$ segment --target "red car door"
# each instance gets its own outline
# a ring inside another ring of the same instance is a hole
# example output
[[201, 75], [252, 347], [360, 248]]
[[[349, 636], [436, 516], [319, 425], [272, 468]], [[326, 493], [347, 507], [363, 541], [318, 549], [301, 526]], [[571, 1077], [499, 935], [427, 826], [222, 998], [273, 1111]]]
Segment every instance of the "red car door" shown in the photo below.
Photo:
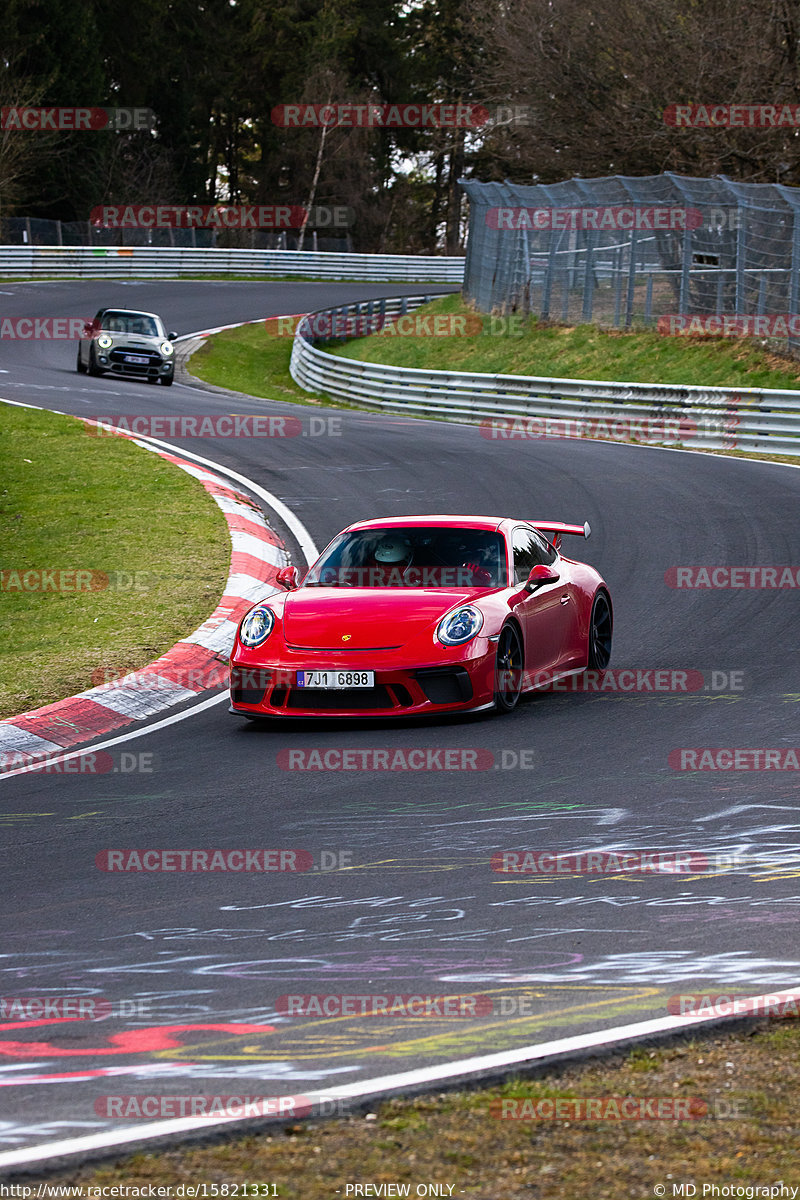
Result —
[[576, 601], [571, 583], [563, 571], [559, 580], [541, 585], [531, 592], [523, 591], [531, 569], [539, 564], [562, 566], [555, 551], [540, 534], [528, 527], [518, 527], [513, 532], [514, 585], [518, 590], [519, 598], [514, 606], [514, 610], [522, 625], [525, 642], [525, 667], [527, 676], [556, 671], [570, 653], [576, 637], [577, 613]]

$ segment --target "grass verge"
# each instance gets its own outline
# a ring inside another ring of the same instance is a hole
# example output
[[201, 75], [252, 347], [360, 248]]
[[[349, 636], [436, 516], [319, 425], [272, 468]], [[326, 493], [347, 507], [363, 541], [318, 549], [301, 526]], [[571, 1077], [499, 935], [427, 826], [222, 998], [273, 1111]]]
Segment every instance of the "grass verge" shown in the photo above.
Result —
[[[631, 382], [693, 384], [736, 388], [755, 387], [800, 390], [800, 364], [742, 342], [681, 338], [668, 339], [650, 331], [623, 333], [584, 326], [574, 328], [543, 326], [530, 317], [522, 337], [397, 337], [377, 335], [343, 344], [329, 343], [325, 349], [341, 356], [408, 367], [478, 371]], [[293, 339], [269, 334], [262, 323], [234, 328], [209, 337], [191, 357], [189, 365], [194, 376], [207, 383], [254, 396], [300, 404], [341, 408], [353, 408], [322, 393], [308, 393], [296, 384], [289, 371]], [[697, 452], [799, 465], [795, 456], [736, 450], [691, 450]], [[419, 313], [467, 315], [469, 311], [456, 295], [420, 307]], [[420, 419], [447, 419], [433, 413], [426, 417], [417, 411], [412, 414]]]
[[[795, 1100], [800, 1083], [800, 1028], [792, 1019], [762, 1024], [761, 1029], [711, 1036], [658, 1049], [635, 1049], [622, 1058], [564, 1067], [532, 1080], [512, 1079], [500, 1086], [385, 1102], [369, 1112], [326, 1121], [313, 1120], [200, 1148], [136, 1154], [116, 1163], [50, 1177], [50, 1182], [139, 1186], [188, 1184], [208, 1184], [207, 1195], [224, 1195], [223, 1185], [259, 1184], [272, 1186], [258, 1193], [293, 1200], [327, 1200], [354, 1195], [423, 1195], [416, 1188], [433, 1182], [446, 1187], [439, 1195], [479, 1197], [483, 1200], [595, 1200], [678, 1195], [757, 1195], [769, 1193], [703, 1191], [703, 1185], [741, 1187], [800, 1182], [796, 1141], [800, 1127]], [[504, 1099], [552, 1100], [609, 1097], [692, 1099], [696, 1119], [585, 1120], [500, 1119], [492, 1114]], [[346, 1191], [353, 1184], [410, 1186], [407, 1194], [397, 1190]], [[672, 1190], [691, 1182], [697, 1192]]]
[[191, 356], [188, 367], [193, 376], [205, 382], [252, 396], [309, 405], [332, 404], [330, 398], [307, 392], [296, 384], [289, 371], [292, 347], [292, 336], [276, 336], [267, 332], [263, 322], [258, 322], [223, 331], [208, 338]]
[[[92, 687], [92, 673], [102, 668], [112, 676], [142, 667], [196, 628], [212, 612], [223, 591], [230, 559], [230, 543], [223, 514], [199, 482], [163, 459], [119, 437], [90, 437], [81, 421], [43, 411], [0, 405], [0, 454], [3, 462], [0, 489], [0, 542], [4, 547], [0, 593], [0, 716], [11, 716]], [[82, 575], [79, 584], [99, 590], [54, 590], [77, 587], [78, 579], [56, 575], [27, 581], [41, 590], [28, 590], [21, 572], [89, 571], [102, 573], [90, 579]]]
[[[668, 337], [648, 328], [631, 332], [602, 329], [592, 325], [567, 326], [542, 324], [535, 318], [520, 319], [520, 334], [509, 333], [503, 318], [481, 317], [483, 332], [468, 336], [396, 336], [388, 332], [329, 348], [339, 356], [406, 367], [612, 381], [749, 388], [800, 389], [800, 362], [780, 357], [749, 339]], [[476, 315], [455, 295], [437, 300], [415, 311], [419, 314], [447, 314], [475, 321]], [[500, 327], [507, 332], [491, 333]]]

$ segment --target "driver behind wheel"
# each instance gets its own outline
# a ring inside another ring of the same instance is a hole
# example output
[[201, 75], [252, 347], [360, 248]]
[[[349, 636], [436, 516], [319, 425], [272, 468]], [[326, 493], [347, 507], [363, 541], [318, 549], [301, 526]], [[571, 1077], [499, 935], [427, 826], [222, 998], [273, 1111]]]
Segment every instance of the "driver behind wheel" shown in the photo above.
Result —
[[462, 562], [459, 568], [459, 582], [466, 586], [483, 587], [491, 586], [492, 582], [492, 574], [482, 562], [473, 560]]
[[404, 573], [411, 563], [413, 556], [411, 541], [402, 534], [390, 533], [382, 536], [373, 551], [373, 562], [367, 565], [369, 586], [404, 586], [405, 581]]

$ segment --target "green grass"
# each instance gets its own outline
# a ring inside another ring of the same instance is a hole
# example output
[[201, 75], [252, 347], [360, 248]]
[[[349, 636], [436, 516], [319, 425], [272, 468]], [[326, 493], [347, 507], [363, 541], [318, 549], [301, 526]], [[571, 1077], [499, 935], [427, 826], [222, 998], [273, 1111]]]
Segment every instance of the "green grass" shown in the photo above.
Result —
[[[329, 352], [343, 357], [407, 367], [631, 382], [689, 384], [735, 388], [763, 387], [800, 391], [800, 364], [740, 340], [665, 337], [649, 330], [626, 333], [589, 326], [567, 327], [540, 325], [531, 317], [522, 336], [402, 337], [381, 334], [341, 344], [332, 342], [323, 347]], [[224, 331], [208, 339], [190, 358], [191, 373], [209, 383], [257, 396], [303, 403], [320, 403], [321, 395], [313, 396], [297, 386], [289, 373], [292, 337], [270, 334], [260, 322]], [[468, 311], [455, 295], [431, 303], [416, 311], [468, 315]]]
[[224, 331], [208, 338], [192, 355], [188, 365], [193, 375], [206, 382], [252, 396], [305, 404], [320, 404], [323, 398], [305, 391], [294, 382], [289, 370], [292, 346], [292, 336], [278, 336], [268, 333], [263, 323], [259, 322]]
[[[692, 383], [743, 388], [757, 386], [800, 391], [800, 365], [745, 344], [695, 339], [668, 339], [648, 331], [625, 334], [584, 325], [572, 329], [539, 325], [531, 318], [523, 337], [396, 337], [377, 335], [345, 344], [329, 343], [324, 349], [343, 356], [410, 367], [534, 374], [549, 376], [662, 383]], [[207, 383], [259, 397], [300, 404], [347, 408], [354, 407], [320, 393], [310, 394], [296, 384], [289, 373], [292, 338], [269, 333], [261, 322], [224, 331], [207, 339], [189, 360], [190, 372]], [[735, 450], [704, 450], [696, 452], [798, 464], [794, 456]], [[418, 312], [468, 314], [459, 297], [453, 295], [425, 306]], [[427, 417], [412, 413], [421, 419], [443, 419], [432, 413]]]
[[[800, 1163], [796, 1149], [800, 1126], [796, 1100], [800, 1082], [800, 1029], [795, 1019], [763, 1024], [758, 1031], [714, 1035], [657, 1049], [639, 1048], [610, 1060], [552, 1068], [534, 1080], [511, 1079], [501, 1085], [382, 1103], [370, 1113], [355, 1113], [325, 1122], [308, 1121], [199, 1148], [136, 1154], [113, 1164], [61, 1173], [48, 1181], [99, 1187], [123, 1184], [139, 1187], [205, 1182], [210, 1185], [268, 1183], [283, 1200], [328, 1200], [346, 1195], [346, 1184], [409, 1184], [411, 1197], [420, 1183], [452, 1184], [452, 1195], [492, 1200], [618, 1200], [622, 1197], [673, 1196], [673, 1184], [694, 1183], [700, 1198], [705, 1184], [740, 1186], [782, 1181], [788, 1187], [800, 1184]], [[623, 1097], [697, 1098], [708, 1105], [707, 1115], [691, 1120], [502, 1120], [492, 1115], [492, 1103], [511, 1098], [540, 1100], [562, 1098]], [[193, 1094], [214, 1095], [215, 1088], [198, 1086]], [[260, 1089], [238, 1089], [252, 1095]]]
[[[630, 382], [800, 390], [800, 362], [781, 358], [747, 339], [668, 337], [648, 329], [628, 333], [585, 325], [570, 327], [539, 323], [535, 318], [519, 319], [520, 336], [510, 333], [504, 318], [483, 317], [483, 333], [466, 336], [397, 336], [381, 334], [326, 348], [340, 356], [404, 367]], [[420, 308], [416, 313], [443, 313], [475, 317], [456, 294]]]
[[[122, 438], [89, 436], [82, 421], [41, 411], [0, 405], [0, 543], [3, 548], [0, 594], [0, 716], [11, 716], [92, 687], [94, 671], [105, 670], [111, 678], [147, 664], [197, 627], [212, 612], [223, 591], [230, 558], [230, 542], [222, 513], [200, 483], [172, 464]], [[102, 572], [119, 586], [76, 592], [45, 590], [21, 591], [15, 572], [76, 569]]]

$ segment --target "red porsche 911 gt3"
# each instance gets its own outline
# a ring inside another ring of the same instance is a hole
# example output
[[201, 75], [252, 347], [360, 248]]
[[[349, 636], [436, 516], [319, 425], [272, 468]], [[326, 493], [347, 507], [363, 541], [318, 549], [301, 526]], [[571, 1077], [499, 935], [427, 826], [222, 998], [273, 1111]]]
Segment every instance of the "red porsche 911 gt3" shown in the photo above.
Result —
[[560, 677], [579, 670], [605, 668], [611, 656], [612, 608], [608, 587], [594, 568], [560, 554], [562, 535], [589, 536], [590, 526], [494, 517], [433, 515], [375, 519], [354, 524], [335, 537], [302, 579], [298, 567], [284, 567], [277, 582], [288, 590], [253, 606], [240, 623], [231, 660], [231, 711], [251, 719], [285, 716], [408, 716], [488, 709], [512, 711], [522, 692], [546, 686]]

